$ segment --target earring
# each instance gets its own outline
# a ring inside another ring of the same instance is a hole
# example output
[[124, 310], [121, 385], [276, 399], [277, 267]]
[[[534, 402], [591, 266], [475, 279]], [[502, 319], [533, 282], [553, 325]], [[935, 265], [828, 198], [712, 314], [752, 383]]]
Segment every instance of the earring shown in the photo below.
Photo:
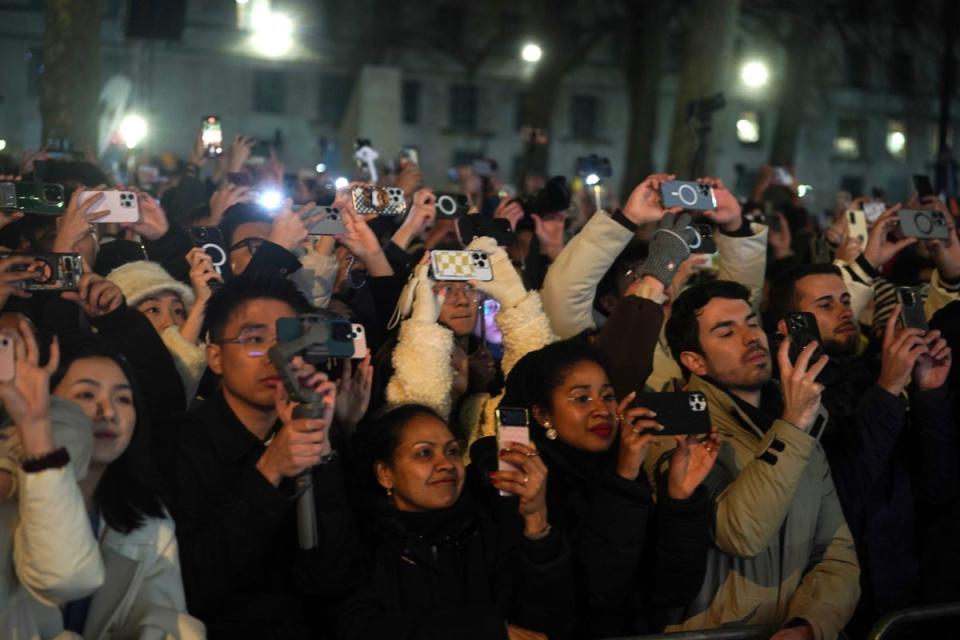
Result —
[[387, 487], [389, 488], [386, 488], [386, 495], [388, 498], [393, 496], [393, 490], [391, 487]]
[[548, 420], [544, 422], [544, 426], [546, 430], [545, 436], [546, 434], [547, 439], [552, 440], [556, 440], [558, 436], [556, 429], [552, 428]]

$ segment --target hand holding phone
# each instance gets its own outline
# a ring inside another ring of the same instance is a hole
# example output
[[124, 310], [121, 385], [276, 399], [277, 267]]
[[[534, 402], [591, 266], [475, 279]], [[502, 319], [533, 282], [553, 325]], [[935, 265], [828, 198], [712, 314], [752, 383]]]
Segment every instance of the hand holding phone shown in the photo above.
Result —
[[816, 318], [811, 312], [788, 312], [784, 319], [790, 340], [789, 356], [792, 363], [796, 363], [803, 349], [812, 342], [816, 342], [818, 346], [810, 361], [815, 362], [822, 354], [820, 335]]
[[849, 232], [849, 238], [859, 241], [861, 250], [866, 248], [869, 236], [868, 228], [865, 214], [863, 210], [855, 209], [848, 209], [845, 214], [847, 221]]
[[466, 281], [470, 280], [485, 281], [493, 281], [493, 272], [488, 255], [481, 251], [457, 251], [435, 250], [430, 253], [433, 279], [439, 281]]
[[[528, 411], [524, 408], [499, 407], [496, 411], [497, 427], [497, 439], [498, 451], [502, 451], [512, 444], [530, 446], [529, 416]], [[520, 467], [505, 460], [502, 456], [498, 456], [498, 471], [523, 471]], [[510, 491], [500, 490], [500, 495], [505, 497], [512, 495]]]
[[204, 116], [202, 124], [201, 135], [201, 139], [204, 150], [205, 157], [214, 158], [220, 156], [223, 151], [223, 141], [221, 120], [218, 116], [214, 115]]
[[929, 330], [924, 310], [923, 299], [919, 288], [915, 287], [897, 287], [897, 296], [900, 306], [900, 320], [903, 328], [912, 328], [919, 329], [925, 332]]
[[108, 190], [104, 191], [82, 191], [79, 196], [78, 203], [82, 205], [85, 202], [98, 196], [102, 196], [101, 200], [96, 204], [97, 210], [107, 210], [108, 214], [95, 220], [96, 223], [135, 223], [140, 221], [141, 216], [137, 194], [131, 191]]
[[716, 209], [717, 205], [716, 197], [711, 186], [700, 182], [672, 180], [665, 182], [661, 185], [661, 201], [664, 209], [679, 207], [689, 210], [699, 210], [703, 211]]

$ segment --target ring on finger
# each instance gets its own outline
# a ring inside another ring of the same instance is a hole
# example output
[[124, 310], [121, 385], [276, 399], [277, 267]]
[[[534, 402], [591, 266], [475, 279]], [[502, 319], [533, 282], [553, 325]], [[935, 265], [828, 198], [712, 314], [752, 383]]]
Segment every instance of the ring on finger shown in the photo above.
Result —
[[540, 456], [538, 451], [531, 451], [524, 454], [529, 458]]
[[638, 435], [642, 434], [641, 433], [641, 430], [635, 427], [631, 428], [632, 432]]
[[522, 482], [523, 485], [526, 486], [529, 480], [529, 475], [525, 474], [524, 475]]

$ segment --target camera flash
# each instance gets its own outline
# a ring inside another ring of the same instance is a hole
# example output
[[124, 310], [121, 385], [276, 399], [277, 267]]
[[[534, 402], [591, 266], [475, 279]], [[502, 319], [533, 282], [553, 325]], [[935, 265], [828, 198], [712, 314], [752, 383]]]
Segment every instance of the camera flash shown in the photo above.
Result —
[[267, 190], [262, 193], [259, 202], [260, 205], [269, 210], [274, 210], [280, 207], [283, 200], [283, 196], [279, 191], [273, 190]]

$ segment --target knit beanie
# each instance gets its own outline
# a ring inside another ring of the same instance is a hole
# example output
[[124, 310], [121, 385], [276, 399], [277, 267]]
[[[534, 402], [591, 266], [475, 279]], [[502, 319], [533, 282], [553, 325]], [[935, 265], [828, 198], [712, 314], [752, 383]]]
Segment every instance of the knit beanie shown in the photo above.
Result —
[[122, 265], [110, 272], [107, 278], [121, 289], [127, 303], [131, 307], [135, 307], [145, 299], [165, 291], [172, 292], [179, 296], [185, 307], [190, 308], [194, 301], [194, 294], [191, 288], [181, 282], [176, 280], [156, 262], [140, 260]]

